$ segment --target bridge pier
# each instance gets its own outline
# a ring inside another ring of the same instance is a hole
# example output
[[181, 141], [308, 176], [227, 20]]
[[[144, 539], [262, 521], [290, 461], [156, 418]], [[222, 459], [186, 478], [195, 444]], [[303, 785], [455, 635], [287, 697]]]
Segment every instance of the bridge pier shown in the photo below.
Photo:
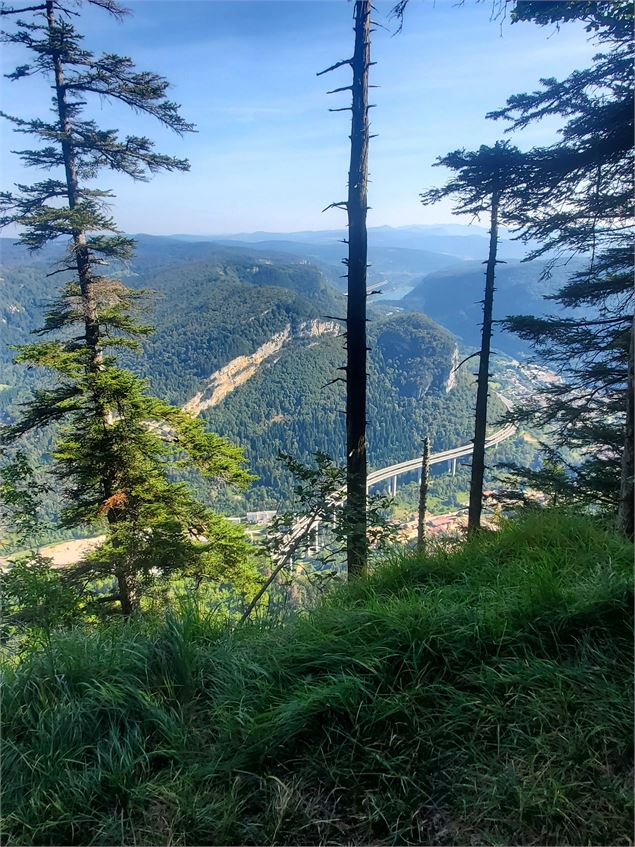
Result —
[[457, 462], [456, 456], [452, 461], [452, 475], [453, 477], [456, 476]]
[[390, 485], [390, 490], [391, 496], [395, 497], [397, 492], [397, 476], [396, 474], [391, 478]]

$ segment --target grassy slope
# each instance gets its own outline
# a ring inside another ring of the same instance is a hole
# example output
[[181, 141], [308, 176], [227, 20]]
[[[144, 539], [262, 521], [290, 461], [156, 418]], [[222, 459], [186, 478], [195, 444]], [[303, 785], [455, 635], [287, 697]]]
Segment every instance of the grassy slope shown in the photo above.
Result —
[[89, 634], [69, 633], [10, 673], [4, 700], [3, 808], [8, 844], [266, 844], [270, 843], [579, 844], [631, 844], [632, 547], [584, 519], [531, 513], [494, 536], [485, 536], [456, 551], [388, 563], [371, 579], [337, 593], [323, 608], [278, 627], [252, 626], [232, 635], [193, 611], [159, 625], [137, 624]]

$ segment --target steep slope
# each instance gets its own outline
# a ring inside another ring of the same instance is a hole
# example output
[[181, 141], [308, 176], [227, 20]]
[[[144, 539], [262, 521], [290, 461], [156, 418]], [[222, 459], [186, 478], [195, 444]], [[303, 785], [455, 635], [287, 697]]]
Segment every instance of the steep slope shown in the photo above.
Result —
[[314, 320], [303, 322], [293, 334], [291, 323], [262, 345], [251, 355], [240, 356], [232, 360], [225, 366], [212, 374], [208, 379], [203, 389], [183, 405], [184, 409], [196, 417], [208, 408], [212, 408], [222, 402], [227, 395], [241, 386], [255, 375], [264, 363], [281, 353], [284, 347], [295, 341], [317, 338], [325, 334], [336, 335], [341, 331], [339, 325], [333, 321]]
[[9, 844], [366, 845], [625, 845], [633, 843], [633, 634], [632, 545], [588, 518], [529, 511], [518, 521], [459, 546], [394, 559], [369, 578], [334, 591], [317, 609], [249, 627], [230, 628], [201, 605], [166, 611], [164, 619], [59, 633], [16, 666], [6, 667], [3, 698], [3, 835]]
[[[283, 345], [276, 355], [266, 359], [252, 377], [202, 413], [213, 429], [245, 447], [251, 465], [260, 478], [248, 493], [247, 502], [254, 506], [265, 503], [272, 506], [292, 490], [292, 481], [278, 459], [278, 449], [308, 461], [317, 449], [340, 461], [344, 460], [344, 392], [338, 369], [345, 361], [342, 338], [329, 331], [313, 338], [298, 337]], [[452, 337], [424, 316], [411, 314], [379, 318], [369, 324], [370, 355], [369, 360], [368, 433], [370, 466], [376, 468], [415, 456], [420, 451], [424, 433], [431, 437], [436, 451], [470, 440], [472, 427], [472, 387], [465, 376], [456, 377], [453, 370], [456, 359], [456, 345]], [[501, 412], [494, 403], [493, 414]]]
[[[396, 306], [424, 313], [447, 328], [467, 346], [474, 347], [480, 345], [480, 328], [482, 321], [482, 308], [481, 303], [484, 281], [483, 265], [479, 262], [470, 262], [461, 267], [455, 267], [432, 273], [423, 278]], [[557, 312], [557, 305], [544, 297], [554, 291], [579, 266], [574, 260], [565, 267], [554, 268], [549, 279], [541, 279], [546, 266], [542, 260], [525, 263], [510, 261], [498, 266], [494, 307], [494, 320], [500, 320], [510, 314], [552, 314]], [[528, 346], [517, 337], [503, 331], [495, 325], [494, 330], [493, 347], [514, 356], [528, 353]]]

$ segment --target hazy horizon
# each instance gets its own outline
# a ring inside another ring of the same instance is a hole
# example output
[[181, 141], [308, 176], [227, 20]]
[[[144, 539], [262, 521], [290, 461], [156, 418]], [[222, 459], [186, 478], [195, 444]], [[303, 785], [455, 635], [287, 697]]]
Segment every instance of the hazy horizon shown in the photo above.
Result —
[[[315, 74], [351, 53], [353, 5], [342, 0], [244, 0], [240, 2], [182, 0], [177, 4], [160, 0], [137, 0], [127, 3], [134, 13], [121, 23], [94, 7], [84, 6], [75, 23], [88, 49], [129, 54], [141, 69], [157, 70], [172, 82], [170, 96], [181, 104], [184, 117], [196, 123], [198, 132], [180, 139], [147, 118], [105, 101], [92, 103], [87, 113], [105, 127], [118, 126], [123, 133], [145, 134], [156, 142], [157, 150], [191, 160], [189, 174], [160, 174], [148, 183], [134, 183], [121, 174], [104, 173], [94, 183], [114, 191], [113, 216], [123, 231], [165, 235], [179, 231], [196, 235], [340, 229], [346, 221], [341, 210], [320, 211], [346, 194], [350, 112], [328, 113], [348, 104], [347, 92], [328, 96], [325, 92], [350, 83], [347, 67], [320, 78]], [[540, 76], [562, 77], [587, 64], [595, 49], [578, 21], [556, 28], [491, 19], [491, 3], [469, 0], [460, 8], [451, 0], [411, 0], [400, 35], [388, 14], [393, 3], [377, 3], [380, 26], [373, 34], [371, 81], [374, 89], [370, 153], [369, 226], [455, 223], [449, 201], [427, 209], [419, 203], [419, 192], [445, 179], [444, 169], [431, 167], [435, 159], [452, 149], [490, 144], [504, 135], [505, 124], [485, 119], [486, 112], [503, 106], [509, 95], [537, 88]], [[3, 111], [25, 117], [46, 117], [51, 94], [41, 77], [31, 77], [3, 85]], [[10, 151], [29, 146], [26, 138], [17, 139], [6, 124], [0, 140], [5, 188], [18, 181], [29, 185], [35, 178]], [[522, 148], [554, 141], [557, 121], [548, 119], [512, 138]], [[25, 61], [23, 51], [7, 44], [1, 56], [4, 74]]]

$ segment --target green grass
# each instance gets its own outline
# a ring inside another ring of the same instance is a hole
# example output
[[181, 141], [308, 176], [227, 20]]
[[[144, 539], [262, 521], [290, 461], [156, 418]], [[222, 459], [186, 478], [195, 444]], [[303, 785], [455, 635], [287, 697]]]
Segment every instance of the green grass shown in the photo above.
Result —
[[395, 557], [369, 579], [336, 591], [320, 608], [279, 625], [260, 621], [235, 632], [191, 606], [164, 619], [63, 635], [6, 674], [3, 708], [3, 812], [6, 844], [539, 844], [632, 845], [632, 546], [585, 518], [531, 512], [496, 534], [487, 534], [457, 550], [437, 550], [429, 557]]

